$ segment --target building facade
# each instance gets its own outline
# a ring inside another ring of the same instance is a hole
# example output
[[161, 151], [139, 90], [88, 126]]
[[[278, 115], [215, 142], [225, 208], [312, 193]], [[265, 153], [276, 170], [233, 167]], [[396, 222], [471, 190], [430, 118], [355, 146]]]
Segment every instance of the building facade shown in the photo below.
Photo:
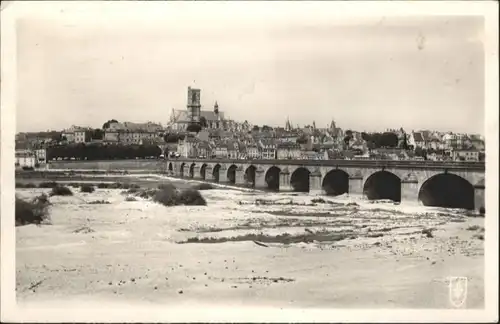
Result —
[[15, 153], [15, 167], [18, 168], [29, 167], [34, 168], [36, 163], [36, 156], [34, 152], [30, 150], [16, 150]]
[[258, 146], [255, 144], [247, 144], [246, 147], [246, 152], [247, 158], [252, 159], [260, 159], [261, 157], [261, 155]]
[[134, 144], [139, 145], [143, 143], [148, 141], [155, 140], [158, 136], [163, 131], [163, 127], [159, 124], [154, 123], [150, 122], [144, 123], [138, 123], [126, 122], [120, 123], [111, 123], [109, 127], [105, 130], [104, 139], [105, 142], [126, 144], [127, 145]]
[[266, 139], [261, 139], [259, 143], [260, 150], [262, 159], [276, 159], [277, 157], [277, 146], [275, 142], [274, 144], [274, 141]]
[[451, 154], [453, 160], [458, 161], [475, 162], [479, 161], [479, 153], [481, 153], [477, 150], [453, 150]]
[[67, 129], [62, 132], [62, 137], [65, 137], [68, 143], [84, 143], [90, 141], [90, 133], [92, 129], [88, 127], [81, 127], [73, 125], [71, 127]]
[[185, 137], [183, 140], [179, 140], [177, 147], [177, 151], [181, 157], [189, 157], [193, 158], [198, 156], [197, 147], [197, 142], [196, 138], [189, 137]]
[[284, 142], [286, 143], [281, 143], [277, 144], [277, 159], [299, 159], [301, 155], [300, 146], [299, 144], [291, 142]]

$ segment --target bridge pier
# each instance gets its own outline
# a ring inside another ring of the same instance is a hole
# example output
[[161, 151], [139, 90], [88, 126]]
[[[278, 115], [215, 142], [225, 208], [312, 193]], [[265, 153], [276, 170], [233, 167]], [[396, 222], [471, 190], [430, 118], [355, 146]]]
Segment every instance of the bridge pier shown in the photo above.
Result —
[[363, 196], [363, 177], [361, 176], [351, 176], [349, 179], [348, 195], [351, 196]]
[[169, 173], [168, 166], [168, 162], [166, 161], [160, 161], [158, 162], [159, 168], [161, 173], [168, 175]]
[[407, 180], [403, 180], [401, 183], [401, 201], [416, 202], [418, 202], [418, 192], [419, 194], [418, 182], [417, 180], [409, 179]]
[[293, 191], [293, 189], [290, 183], [290, 174], [288, 170], [285, 170], [280, 172], [279, 187], [280, 192], [282, 191], [286, 192], [287, 191]]
[[196, 164], [193, 169], [193, 179], [198, 180], [203, 180], [201, 176], [201, 166], [200, 166], [197, 164]]
[[483, 185], [476, 185], [474, 188], [474, 209], [480, 213], [485, 213], [485, 186]]
[[264, 170], [260, 169], [256, 169], [255, 174], [255, 189], [267, 189], [268, 186], [267, 185], [265, 177], [265, 173]]
[[182, 177], [184, 178], [188, 178], [189, 176], [189, 166], [186, 164], [185, 163], [182, 167]]
[[223, 166], [221, 166], [219, 170], [219, 183], [223, 184], [228, 182], [227, 173], [227, 168]]
[[209, 165], [208, 165], [205, 170], [205, 180], [208, 181], [215, 181], [215, 178], [213, 174], [213, 167]]
[[310, 174], [309, 179], [309, 193], [313, 195], [320, 195], [324, 194], [323, 192], [321, 180], [321, 173], [316, 171], [315, 171]]
[[242, 167], [238, 167], [235, 172], [235, 184], [238, 185], [246, 185], [247, 181], [246, 183], [245, 175], [245, 171]]

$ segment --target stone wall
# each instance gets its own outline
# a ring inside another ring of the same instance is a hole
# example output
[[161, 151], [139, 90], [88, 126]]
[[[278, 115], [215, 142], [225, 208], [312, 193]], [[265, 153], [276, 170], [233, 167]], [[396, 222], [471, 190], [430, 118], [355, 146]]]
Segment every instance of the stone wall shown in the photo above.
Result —
[[48, 165], [48, 169], [84, 170], [132, 170], [159, 171], [164, 171], [167, 164], [165, 160], [110, 160], [106, 161], [51, 161]]

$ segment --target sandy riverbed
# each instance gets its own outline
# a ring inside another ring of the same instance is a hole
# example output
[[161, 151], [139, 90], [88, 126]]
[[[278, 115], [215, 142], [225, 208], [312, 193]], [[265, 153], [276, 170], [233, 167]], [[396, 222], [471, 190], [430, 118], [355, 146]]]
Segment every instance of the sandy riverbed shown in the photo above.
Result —
[[[326, 198], [328, 203], [310, 203], [314, 197], [304, 194], [282, 194], [248, 192], [222, 189], [202, 191], [209, 206], [190, 207], [186, 206], [167, 207], [145, 200], [126, 202], [121, 190], [99, 189], [90, 194], [75, 192], [74, 197], [51, 197], [51, 225], [16, 227], [16, 286], [18, 302], [27, 303], [88, 300], [131, 301], [168, 305], [217, 304], [215, 305], [344, 308], [449, 308], [448, 276], [464, 276], [468, 278], [467, 308], [484, 308], [484, 241], [479, 238], [484, 232], [484, 218], [465, 217], [462, 212], [435, 208], [354, 201], [349, 197]], [[15, 192], [21, 197], [32, 197], [49, 189], [19, 189]], [[255, 234], [266, 246], [256, 244], [250, 234]], [[96, 200], [106, 200], [109, 204], [88, 204]], [[422, 229], [433, 229], [431, 237], [422, 233]]]

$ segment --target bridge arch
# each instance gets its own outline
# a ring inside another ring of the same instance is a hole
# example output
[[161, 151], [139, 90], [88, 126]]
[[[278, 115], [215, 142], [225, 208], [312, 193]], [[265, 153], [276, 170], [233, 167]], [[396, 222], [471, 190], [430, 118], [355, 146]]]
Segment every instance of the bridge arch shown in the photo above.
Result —
[[349, 189], [349, 173], [339, 169], [335, 169], [328, 172], [324, 178], [322, 182], [322, 188], [326, 194], [334, 196], [341, 195], [345, 193], [348, 193]]
[[385, 171], [377, 171], [369, 176], [366, 180], [363, 187], [363, 192], [366, 197], [370, 200], [389, 199], [393, 201], [400, 202], [401, 200], [401, 180], [398, 176], [391, 172]]
[[290, 184], [293, 190], [299, 192], [309, 192], [310, 186], [309, 182], [310, 174], [311, 173], [307, 168], [303, 167], [300, 167], [293, 171], [293, 172], [290, 177]]
[[227, 181], [231, 184], [235, 184], [236, 182], [236, 174], [237, 166], [233, 164], [228, 168], [227, 173]]
[[247, 167], [245, 171], [245, 180], [250, 186], [250, 187], [254, 188], [255, 186], [256, 171], [256, 167], [253, 165], [251, 165]]
[[179, 169], [180, 177], [184, 177], [184, 170], [186, 163], [182, 162], [180, 165], [180, 171]]
[[467, 180], [457, 175], [448, 173], [441, 173], [431, 177], [424, 182], [421, 187], [418, 194], [418, 199], [426, 206], [453, 208], [474, 209], [474, 186]]
[[205, 163], [203, 164], [202, 165], [200, 169], [200, 176], [202, 180], [205, 180], [206, 178], [206, 172], [207, 164]]
[[274, 191], [279, 191], [280, 183], [279, 178], [280, 180], [280, 175], [281, 169], [276, 166], [272, 166], [266, 171], [265, 176], [265, 181], [267, 185], [267, 188]]
[[212, 175], [215, 182], [219, 182], [220, 176], [220, 172], [221, 166], [220, 164], [216, 164], [213, 168]]
[[194, 171], [195, 163], [193, 163], [190, 165], [189, 172], [189, 177], [192, 178], [194, 177]]
[[168, 170], [169, 172], [173, 172], [173, 164], [174, 163], [170, 162], [168, 164]]

